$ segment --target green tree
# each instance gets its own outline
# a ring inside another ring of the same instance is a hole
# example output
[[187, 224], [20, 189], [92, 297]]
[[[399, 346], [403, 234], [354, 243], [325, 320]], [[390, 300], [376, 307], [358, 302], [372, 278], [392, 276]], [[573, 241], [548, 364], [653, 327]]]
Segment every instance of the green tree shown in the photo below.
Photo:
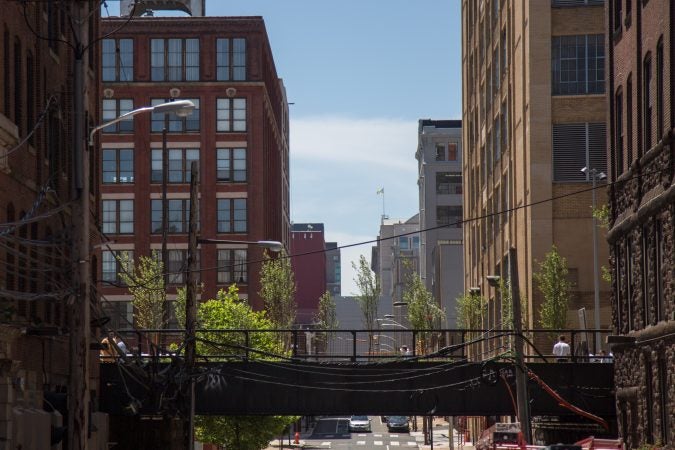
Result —
[[279, 328], [291, 328], [295, 321], [296, 317], [296, 304], [295, 300], [296, 286], [294, 276], [291, 265], [290, 259], [283, 253], [277, 258], [271, 258], [266, 250], [260, 274], [261, 289], [258, 294], [263, 298], [265, 307], [268, 313], [269, 319]]
[[374, 340], [374, 333], [372, 330], [376, 330], [379, 301], [379, 297], [381, 292], [379, 281], [374, 273], [370, 268], [369, 263], [363, 255], [360, 255], [358, 266], [352, 260], [352, 266], [356, 272], [355, 282], [359, 292], [355, 297], [363, 316], [363, 324], [366, 329], [371, 330], [369, 334], [369, 352], [372, 351]]
[[487, 310], [487, 302], [483, 295], [471, 293], [464, 293], [456, 298], [457, 308], [457, 322], [459, 327], [463, 329], [481, 329], [483, 316]]
[[[264, 353], [249, 352], [249, 359], [274, 359], [271, 355], [285, 355], [282, 344], [274, 333], [263, 331], [275, 329], [275, 325], [267, 316], [266, 311], [253, 311], [247, 301], [239, 298], [237, 286], [233, 285], [226, 291], [220, 290], [215, 298], [200, 304], [198, 308], [198, 321], [202, 329], [239, 329], [258, 330], [249, 333], [248, 346]], [[259, 450], [265, 448], [271, 440], [280, 435], [287, 426], [297, 420], [297, 417], [283, 416], [197, 416], [195, 423], [195, 435], [200, 441], [243, 450]], [[199, 332], [197, 350], [200, 355], [246, 355], [246, 339], [242, 333]]]
[[540, 323], [543, 328], [548, 329], [559, 329], [566, 328], [568, 307], [570, 296], [570, 283], [567, 278], [568, 272], [566, 259], [559, 254], [556, 247], [552, 246], [551, 251], [547, 253], [543, 262], [539, 263], [539, 271], [533, 274], [534, 279], [544, 298], [540, 308]]
[[319, 298], [318, 311], [315, 317], [315, 322], [318, 328], [326, 330], [327, 329], [337, 329], [339, 326], [336, 313], [336, 305], [334, 300], [330, 293], [327, 291]]
[[[408, 313], [408, 320], [413, 329], [423, 329], [432, 330], [440, 327], [441, 323], [445, 318], [445, 311], [437, 303], [422, 281], [417, 272], [411, 271], [406, 275], [402, 297], [403, 301], [407, 303]], [[425, 352], [429, 344], [434, 345], [434, 341], [438, 338], [437, 333], [431, 333], [423, 332], [419, 334], [421, 354]]]
[[[498, 288], [501, 298], [502, 318], [501, 323], [502, 329], [506, 329], [511, 330], [515, 328], [513, 311], [513, 307], [511, 285], [510, 279], [506, 278], [506, 282], [502, 277]], [[522, 329], [529, 329], [529, 324], [528, 303], [527, 298], [521, 290], [520, 294], [521, 304], [521, 325]]]
[[134, 316], [135, 327], [146, 329], [159, 329], [165, 327], [164, 311], [166, 300], [166, 292], [164, 286], [164, 265], [154, 252], [152, 256], [140, 256], [135, 264], [127, 253], [123, 253], [118, 259], [123, 269], [118, 275], [127, 286], [133, 298]]

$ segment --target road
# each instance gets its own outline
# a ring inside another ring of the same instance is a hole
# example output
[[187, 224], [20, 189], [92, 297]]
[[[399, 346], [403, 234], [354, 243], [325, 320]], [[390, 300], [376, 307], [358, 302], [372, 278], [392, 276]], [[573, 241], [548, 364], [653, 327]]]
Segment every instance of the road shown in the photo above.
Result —
[[408, 433], [396, 432], [389, 433], [385, 424], [381, 423], [380, 416], [370, 416], [372, 432], [358, 432], [350, 433], [348, 429], [348, 417], [325, 417], [319, 420], [312, 435], [305, 442], [308, 448], [322, 449], [361, 450], [369, 449], [388, 450], [404, 449], [410, 450], [419, 448], [415, 438]]

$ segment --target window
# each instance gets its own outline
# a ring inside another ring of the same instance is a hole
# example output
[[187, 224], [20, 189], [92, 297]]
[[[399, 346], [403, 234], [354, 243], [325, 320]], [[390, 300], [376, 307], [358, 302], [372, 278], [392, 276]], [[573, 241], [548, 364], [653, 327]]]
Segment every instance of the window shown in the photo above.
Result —
[[652, 256], [650, 249], [649, 226], [645, 224], [642, 226], [641, 241], [642, 250], [641, 255], [642, 256], [640, 269], [641, 273], [643, 309], [642, 326], [644, 328], [654, 324], [653, 319], [650, 294], [651, 276], [652, 277], [650, 260]]
[[405, 236], [403, 236], [398, 238], [398, 245], [400, 250], [409, 250], [410, 248], [410, 242], [409, 237]]
[[115, 285], [122, 285], [124, 284], [119, 275], [120, 272], [125, 272], [127, 269], [124, 264], [127, 261], [130, 266], [133, 262], [133, 250], [106, 250], [102, 252], [102, 282]]
[[102, 149], [102, 177], [103, 183], [134, 183], [134, 170], [133, 149]]
[[436, 144], [435, 160], [438, 161], [445, 161], [446, 157], [445, 153], [446, 149], [444, 144]]
[[[169, 284], [185, 284], [185, 272], [188, 266], [188, 250], [179, 249], [181, 250], [168, 250], [168, 256], [169, 260], [167, 266], [169, 274]], [[198, 251], [195, 256], [196, 258], [196, 265], [198, 269], [200, 266], [200, 255]], [[199, 282], [200, 276], [200, 271], [198, 270], [193, 274], [196, 281]]]
[[663, 272], [664, 268], [668, 266], [664, 258], [665, 250], [666, 252], [663, 231], [662, 220], [655, 220], [655, 241], [654, 250], [655, 254], [654, 261], [655, 285], [656, 307], [656, 322], [667, 319], [664, 289], [664, 281]]
[[651, 147], [652, 143], [652, 114], [653, 100], [651, 94], [652, 65], [651, 58], [651, 53], [648, 53], [645, 58], [643, 64], [643, 94], [642, 98], [643, 102], [642, 108], [643, 124], [643, 144], [642, 154], [646, 153]]
[[656, 99], [657, 117], [656, 121], [657, 139], [660, 141], [663, 136], [664, 116], [664, 97], [663, 99], [664, 91], [664, 72], [663, 38], [660, 38], [657, 45], [656, 64]]
[[231, 99], [217, 98], [217, 132], [242, 132], [246, 131], [246, 111], [247, 107], [245, 98], [237, 98]]
[[584, 166], [594, 168], [598, 171], [606, 172], [606, 123], [572, 123], [570, 124], [553, 124], [553, 178], [555, 182], [580, 182], [589, 181], [588, 177], [579, 170]]
[[418, 236], [413, 236], [412, 241], [412, 248], [415, 249], [419, 249], [420, 245], [420, 237]]
[[500, 61], [501, 77], [503, 77], [506, 73], [507, 66], [508, 62], [507, 43], [507, 35], [506, 28], [503, 28], [500, 35]]
[[621, 88], [619, 88], [616, 93], [615, 98], [615, 169], [614, 180], [624, 171], [623, 148], [624, 139], [623, 118], [623, 97]]
[[246, 39], [242, 38], [223, 38], [217, 40], [217, 80], [222, 81], [230, 81], [228, 80], [239, 81], [246, 80]]
[[104, 39], [102, 42], [102, 81], [133, 81], [133, 39]]
[[437, 206], [436, 211], [437, 218], [436, 223], [437, 226], [448, 226], [452, 227], [461, 228], [462, 226], [462, 205], [456, 205], [454, 206]]
[[102, 200], [102, 232], [108, 234], [129, 234], [134, 232], [134, 200]]
[[588, 6], [601, 6], [604, 4], [604, 0], [552, 0], [552, 5], [555, 7], [567, 7]]
[[449, 143], [447, 149], [448, 149], [447, 160], [450, 161], [457, 161], [458, 157], [457, 144], [455, 143]]
[[10, 75], [10, 70], [11, 66], [10, 59], [10, 34], [6, 28], [3, 33], [3, 111], [8, 118], [10, 114], [10, 98], [11, 94]]
[[247, 171], [246, 148], [221, 148], [217, 150], [217, 181], [226, 182], [245, 182], [247, 178]]
[[200, 77], [199, 73], [200, 69], [199, 64], [199, 40], [194, 38], [188, 39], [151, 39], [151, 81], [199, 81]]
[[217, 276], [217, 282], [220, 284], [232, 284], [230, 283], [245, 284], [248, 282], [247, 257], [247, 249], [219, 249], [217, 253], [217, 265], [218, 269]]
[[[104, 99], [102, 102], [102, 120], [104, 123], [115, 119], [123, 114], [133, 110], [133, 99]], [[134, 123], [133, 118], [128, 120], [124, 120], [108, 126], [101, 131], [106, 133], [129, 133], [134, 131]]]
[[[36, 122], [35, 113], [35, 77], [35, 64], [32, 52], [28, 51], [26, 59], [26, 121], [29, 128], [34, 126]], [[35, 133], [29, 136], [29, 142], [34, 146], [35, 138]]]
[[604, 75], [604, 37], [601, 33], [596, 35], [556, 36], [552, 38], [552, 90], [554, 95], [597, 94], [604, 93], [605, 86]]
[[14, 58], [13, 62], [14, 66], [14, 123], [17, 125], [20, 135], [24, 135], [24, 122], [22, 113], [22, 109], [24, 104], [23, 99], [23, 83], [22, 64], [21, 53], [22, 53], [20, 40], [16, 37], [14, 45]]
[[[199, 163], [200, 155], [200, 149], [172, 149], [167, 150], [168, 156], [168, 183], [190, 183], [191, 179], [191, 164], [193, 160]], [[151, 183], [163, 183], [163, 149], [153, 149], [151, 159]]]
[[622, 4], [623, 0], [614, 0], [614, 13], [613, 28], [615, 32], [621, 31]]
[[507, 101], [503, 101], [501, 107], [501, 112], [500, 116], [501, 120], [501, 151], [503, 152], [507, 151], [509, 142], [508, 137], [509, 137], [508, 126], [509, 126], [508, 119], [508, 114]]
[[217, 199], [217, 233], [245, 233], [247, 230], [247, 200], [238, 198], [236, 199]]
[[[151, 124], [151, 132], [162, 132], [164, 128], [169, 132], [195, 132], [200, 130], [200, 103], [198, 98], [185, 99], [194, 102], [195, 108], [190, 115], [184, 117], [178, 116], [175, 112], [167, 113], [152, 113]], [[170, 101], [169, 99], [151, 99], [151, 105], [154, 106]]]
[[[187, 233], [189, 228], [189, 209], [190, 211], [189, 199], [168, 199], [168, 228], [167, 233]], [[152, 233], [162, 233], [162, 199], [151, 200], [151, 225]]]
[[110, 328], [119, 330], [120, 329], [127, 329], [133, 327], [133, 305], [132, 301], [102, 301], [101, 305], [104, 315], [110, 318], [110, 322], [107, 324]]
[[462, 194], [462, 177], [461, 172], [436, 172], [436, 194]]

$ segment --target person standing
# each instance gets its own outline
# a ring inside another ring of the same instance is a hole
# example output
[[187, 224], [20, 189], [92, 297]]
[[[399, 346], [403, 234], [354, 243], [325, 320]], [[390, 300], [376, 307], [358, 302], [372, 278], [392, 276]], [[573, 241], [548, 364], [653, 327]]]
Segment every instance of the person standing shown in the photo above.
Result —
[[557, 362], [562, 362], [567, 361], [567, 358], [571, 353], [569, 344], [566, 341], [566, 337], [560, 334], [558, 342], [554, 345], [553, 349], [553, 353], [557, 358]]

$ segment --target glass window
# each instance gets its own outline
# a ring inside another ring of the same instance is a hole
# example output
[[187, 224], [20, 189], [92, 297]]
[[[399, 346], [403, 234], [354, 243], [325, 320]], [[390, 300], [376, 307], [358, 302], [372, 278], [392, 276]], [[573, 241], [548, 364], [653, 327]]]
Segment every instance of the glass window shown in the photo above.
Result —
[[[167, 150], [168, 156], [168, 183], [190, 183], [191, 179], [191, 164], [194, 160], [199, 164], [199, 149], [172, 149]], [[151, 156], [151, 183], [163, 183], [163, 149], [153, 149]]]
[[[200, 130], [200, 100], [195, 98], [185, 99], [194, 102], [195, 108], [191, 114], [185, 117], [179, 116], [172, 112], [167, 114], [163, 113], [152, 113], [151, 124], [151, 132], [161, 132], [166, 128], [168, 132], [182, 133], [183, 132], [196, 132]], [[151, 105], [154, 106], [171, 101], [171, 99], [151, 99]]]
[[552, 40], [552, 90], [554, 95], [599, 94], [604, 92], [604, 58], [604, 34], [592, 35], [555, 36]]
[[584, 166], [597, 169], [599, 171], [606, 172], [606, 123], [567, 123], [565, 124], [553, 124], [553, 176], [555, 182], [580, 182], [589, 181], [586, 175], [579, 170]]
[[130, 234], [134, 232], [134, 204], [133, 200], [102, 200], [102, 231], [106, 234]]
[[435, 159], [437, 161], [445, 161], [446, 158], [445, 153], [445, 145], [443, 144], [436, 144]]
[[200, 77], [199, 72], [199, 40], [194, 38], [188, 39], [180, 39], [173, 38], [169, 39], [151, 39], [151, 77], [152, 81], [199, 81]]
[[217, 233], [245, 233], [247, 230], [247, 206], [246, 199], [217, 199]]
[[133, 250], [113, 250], [115, 251], [106, 250], [102, 252], [102, 274], [101, 278], [104, 283], [116, 285], [122, 285], [124, 284], [118, 274], [131, 268], [123, 265], [125, 261], [133, 265]]
[[462, 194], [462, 177], [461, 172], [436, 172], [436, 194]]
[[[172, 234], [179, 233], [187, 233], [189, 228], [189, 199], [168, 199], [168, 228], [167, 232]], [[151, 202], [151, 229], [152, 233], [162, 233], [162, 199], [153, 199]]]
[[450, 161], [457, 161], [458, 158], [457, 145], [456, 143], [449, 143], [448, 146], [448, 155], [447, 160]]
[[133, 81], [133, 39], [104, 39], [102, 42], [102, 81]]
[[652, 143], [652, 129], [653, 100], [651, 93], [652, 68], [651, 53], [648, 53], [643, 62], [643, 93], [642, 97], [643, 101], [643, 108], [642, 112], [643, 120], [643, 153], [647, 152], [651, 147]]
[[460, 228], [462, 227], [462, 205], [455, 205], [453, 206], [437, 206], [436, 210], [437, 216], [437, 226], [446, 226]]
[[403, 237], [399, 237], [398, 240], [399, 248], [402, 250], [409, 250], [410, 248], [410, 242], [408, 237], [406, 236], [401, 236]]
[[217, 80], [222, 81], [241, 81], [246, 79], [246, 39], [240, 38], [229, 39], [229, 38], [217, 39]]
[[217, 282], [220, 284], [232, 284], [230, 283], [245, 284], [248, 282], [247, 257], [247, 249], [219, 249], [217, 255], [217, 265], [218, 269], [217, 276]]
[[217, 101], [217, 132], [242, 132], [246, 131], [246, 99], [242, 98], [226, 99], [220, 97]]
[[[104, 123], [115, 119], [124, 114], [133, 110], [133, 99], [104, 99], [102, 102], [102, 120]], [[128, 133], [134, 131], [134, 124], [133, 117], [108, 126], [101, 131], [107, 133]]]
[[246, 169], [247, 164], [246, 157], [246, 148], [222, 148], [217, 150], [217, 181], [234, 182], [243, 182], [247, 180]]
[[102, 177], [103, 183], [134, 183], [134, 172], [133, 149], [102, 149]]

